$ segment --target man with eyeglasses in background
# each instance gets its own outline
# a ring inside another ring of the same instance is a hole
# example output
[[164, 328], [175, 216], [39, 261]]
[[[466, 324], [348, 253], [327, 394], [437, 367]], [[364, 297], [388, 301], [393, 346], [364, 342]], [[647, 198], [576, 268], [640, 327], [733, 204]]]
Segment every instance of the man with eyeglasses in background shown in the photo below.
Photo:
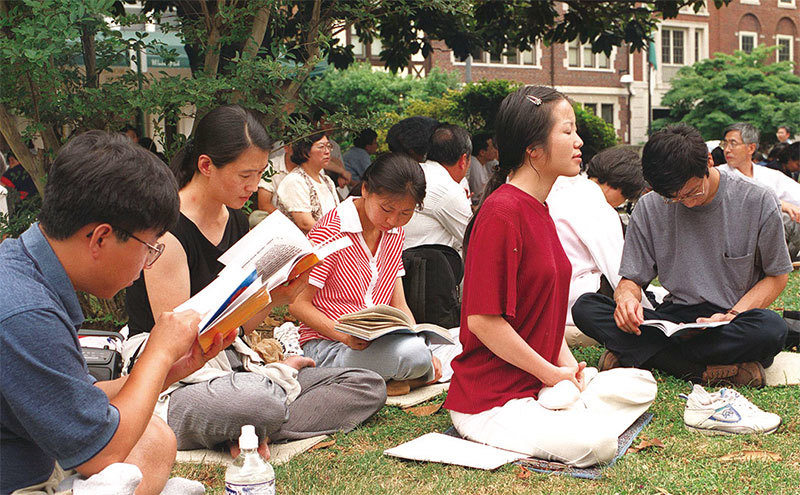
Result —
[[[84, 320], [76, 289], [108, 299], [132, 283], [157, 260], [165, 247], [157, 240], [179, 219], [178, 185], [169, 168], [154, 155], [121, 135], [92, 130], [70, 140], [59, 152], [51, 168], [39, 219], [18, 239], [6, 239], [0, 246], [0, 436], [2, 440], [0, 495], [24, 488], [52, 494], [61, 480], [75, 472], [88, 478], [117, 462], [135, 465], [142, 475], [136, 494], [159, 494], [166, 485], [176, 454], [176, 437], [167, 424], [152, 414], [158, 395], [170, 385], [191, 374], [233, 341], [235, 334], [225, 341], [219, 335], [207, 353], [202, 352], [196, 337], [200, 315], [194, 312], [161, 313], [135, 369], [127, 376], [97, 383], [89, 374], [76, 334]], [[202, 493], [202, 485], [170, 487], [180, 493]], [[121, 480], [118, 474], [103, 473], [122, 487], [132, 480]]]
[[784, 236], [793, 260], [800, 260], [800, 184], [781, 172], [767, 167], [755, 165], [752, 160], [753, 153], [757, 150], [759, 141], [759, 131], [749, 123], [740, 122], [728, 126], [724, 131], [724, 138], [720, 145], [724, 149], [727, 165], [721, 165], [720, 169], [735, 173], [739, 173], [763, 185], [772, 191], [779, 198], [784, 228]]
[[[612, 298], [594, 293], [582, 295], [573, 306], [573, 319], [582, 332], [604, 344], [608, 350], [601, 356], [598, 368], [604, 370], [621, 366], [660, 370], [696, 383], [764, 386], [764, 369], [782, 349], [787, 333], [787, 325], [781, 317], [766, 308], [784, 289], [792, 268], [783, 234], [777, 199], [771, 191], [741, 176], [713, 167], [713, 161], [700, 134], [690, 126], [679, 124], [654, 133], [643, 149], [642, 164], [644, 177], [654, 190], [639, 199], [627, 230], [620, 269], [621, 280]], [[697, 331], [689, 336], [668, 338], [659, 329], [640, 325], [644, 319], [658, 319], [676, 322], [729, 321], [727, 325]], [[656, 278], [670, 293], [655, 310], [642, 309], [641, 289]]]

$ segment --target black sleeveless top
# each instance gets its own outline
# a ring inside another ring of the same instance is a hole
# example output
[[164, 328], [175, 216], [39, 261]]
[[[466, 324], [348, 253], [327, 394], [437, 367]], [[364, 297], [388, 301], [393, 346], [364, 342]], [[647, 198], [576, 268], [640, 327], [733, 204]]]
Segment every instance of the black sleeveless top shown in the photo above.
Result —
[[[228, 208], [229, 216], [221, 242], [215, 246], [205, 237], [193, 222], [181, 213], [178, 222], [169, 232], [175, 236], [182, 246], [187, 256], [190, 278], [190, 296], [194, 295], [215, 279], [224, 266], [216, 260], [229, 248], [245, 235], [249, 230], [247, 218], [241, 211]], [[128, 318], [129, 336], [144, 332], [149, 332], [154, 325], [154, 319], [142, 273], [132, 286], [127, 289], [125, 297]]]

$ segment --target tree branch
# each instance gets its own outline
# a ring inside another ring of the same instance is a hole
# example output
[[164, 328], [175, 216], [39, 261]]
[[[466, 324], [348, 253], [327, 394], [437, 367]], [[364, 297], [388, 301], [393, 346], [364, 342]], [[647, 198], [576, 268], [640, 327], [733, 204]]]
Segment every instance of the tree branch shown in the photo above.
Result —
[[81, 40], [84, 63], [85, 71], [85, 86], [88, 88], [98, 88], [99, 83], [96, 62], [95, 35], [96, 31], [92, 25], [88, 22], [84, 22], [81, 28]]
[[[15, 156], [20, 162], [23, 168], [30, 174], [33, 179], [40, 196], [44, 197], [44, 156], [37, 159], [31, 152], [25, 144], [20, 133], [14, 118], [7, 110], [4, 105], [0, 102], [0, 132], [6, 140]], [[43, 151], [41, 155], [46, 155]]]

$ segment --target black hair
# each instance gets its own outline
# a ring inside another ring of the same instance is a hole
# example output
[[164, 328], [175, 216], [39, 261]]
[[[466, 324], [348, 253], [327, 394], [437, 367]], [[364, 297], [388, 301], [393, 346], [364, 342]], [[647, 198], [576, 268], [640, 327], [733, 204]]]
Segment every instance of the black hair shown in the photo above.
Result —
[[718, 166], [726, 163], [726, 159], [725, 157], [724, 150], [719, 146], [718, 146], [712, 150], [711, 153], [714, 165], [714, 166]]
[[[495, 119], [495, 130], [494, 143], [498, 150], [498, 162], [489, 178], [482, 194], [481, 206], [495, 190], [505, 183], [510, 172], [519, 168], [524, 164], [528, 151], [535, 147], [542, 147], [548, 153], [548, 138], [554, 126], [553, 106], [562, 100], [567, 101], [566, 96], [552, 88], [544, 86], [525, 86], [505, 97], [501, 104]], [[465, 254], [473, 225], [479, 211], [480, 205], [467, 226], [465, 233], [464, 250]]]
[[472, 155], [477, 156], [480, 152], [488, 149], [490, 140], [493, 139], [491, 133], [487, 132], [480, 132], [473, 135], [471, 140], [472, 146]]
[[137, 137], [139, 136], [139, 132], [137, 128], [132, 125], [128, 124], [126, 125], [120, 129], [120, 132], [124, 134], [128, 131], [133, 131]]
[[363, 186], [370, 194], [411, 195], [418, 207], [422, 206], [426, 191], [426, 181], [425, 176], [418, 162], [405, 153], [383, 153], [365, 170], [363, 177]]
[[392, 126], [387, 133], [386, 139], [390, 150], [396, 153], [406, 153], [423, 162], [428, 153], [430, 138], [434, 130], [440, 123], [433, 118], [421, 116], [414, 116], [402, 120]]
[[434, 161], [447, 166], [452, 166], [464, 155], [470, 156], [472, 147], [470, 134], [464, 129], [456, 125], [446, 124], [442, 124], [436, 128], [431, 136], [427, 159]]
[[327, 135], [323, 131], [318, 131], [293, 143], [292, 144], [292, 150], [291, 161], [298, 165], [302, 165], [308, 161], [310, 152], [313, 145]]
[[647, 185], [643, 176], [640, 157], [636, 152], [628, 148], [620, 147], [613, 147], [602, 151], [592, 157], [587, 166], [587, 177], [596, 179], [601, 184], [606, 184], [612, 188], [619, 189], [625, 198], [632, 201], [638, 198]]
[[656, 193], [668, 198], [672, 197], [683, 188], [687, 181], [693, 178], [702, 178], [708, 176], [708, 152], [707, 147], [700, 133], [694, 128], [685, 124], [678, 124], [669, 126], [654, 133], [643, 148], [642, 161], [642, 168], [645, 179]]
[[7, 160], [9, 161], [13, 158], [18, 161], [17, 157], [16, 156], [13, 152], [14, 151], [9, 151], [6, 156]]
[[377, 137], [377, 133], [373, 129], [367, 128], [362, 130], [354, 140], [354, 146], [363, 149], [370, 144], [375, 141]]
[[200, 155], [208, 155], [215, 167], [221, 168], [237, 159], [241, 154], [253, 145], [264, 151], [271, 151], [271, 141], [255, 114], [237, 105], [225, 105], [217, 107], [206, 114], [197, 125], [194, 135], [172, 159], [170, 166], [177, 179], [180, 188], [186, 186], [198, 172], [197, 163]]
[[42, 229], [50, 237], [60, 240], [67, 239], [87, 224], [97, 222], [110, 224], [119, 240], [127, 240], [128, 235], [145, 230], [155, 230], [162, 234], [171, 228], [177, 221], [179, 213], [178, 184], [168, 167], [154, 155], [121, 134], [94, 130], [75, 136], [61, 148], [51, 167], [45, 189], [45, 194], [39, 218]]
[[777, 155], [777, 159], [780, 163], [784, 165], [790, 161], [800, 161], [800, 141], [798, 141], [788, 145]]
[[140, 138], [138, 144], [149, 151], [155, 153], [157, 152], [157, 148], [155, 143], [151, 138], [147, 137]]
[[783, 128], [790, 137], [793, 135], [789, 126], [784, 124], [782, 124], [777, 126], [777, 130]]
[[768, 161], [772, 162], [778, 160], [778, 156], [782, 153], [784, 149], [788, 148], [789, 143], [783, 142], [779, 142], [772, 147], [769, 152], [767, 156]]

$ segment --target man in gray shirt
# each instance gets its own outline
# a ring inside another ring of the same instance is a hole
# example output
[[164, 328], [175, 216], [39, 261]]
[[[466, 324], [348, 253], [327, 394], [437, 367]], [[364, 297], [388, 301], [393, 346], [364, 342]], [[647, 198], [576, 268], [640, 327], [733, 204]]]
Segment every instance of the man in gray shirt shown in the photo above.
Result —
[[[699, 133], [688, 125], [676, 125], [655, 133], [644, 147], [642, 161], [644, 176], [654, 190], [641, 199], [634, 211], [626, 235], [620, 274], [622, 278], [612, 299], [598, 294], [584, 294], [573, 306], [573, 319], [581, 331], [604, 344], [607, 348], [598, 365], [601, 370], [621, 366], [632, 366], [660, 370], [695, 382], [764, 385], [764, 366], [769, 366], [785, 341], [788, 326], [776, 313], [765, 309], [784, 289], [792, 268], [784, 237], [778, 201], [771, 191], [744, 177], [716, 169]], [[640, 325], [644, 319], [659, 319], [677, 322], [730, 321], [727, 325], [698, 331], [689, 336], [667, 338], [659, 329]], [[654, 310], [642, 309], [640, 289], [656, 277], [671, 294]]]

